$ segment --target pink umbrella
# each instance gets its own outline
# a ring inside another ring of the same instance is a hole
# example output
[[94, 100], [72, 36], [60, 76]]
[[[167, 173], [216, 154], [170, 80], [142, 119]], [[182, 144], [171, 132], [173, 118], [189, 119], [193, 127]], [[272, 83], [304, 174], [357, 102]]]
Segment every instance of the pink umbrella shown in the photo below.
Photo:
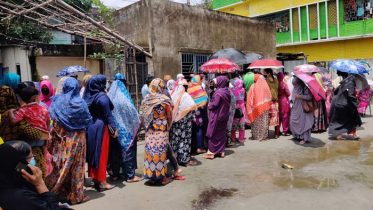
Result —
[[293, 71], [301, 71], [306, 73], [319, 72], [320, 72], [320, 69], [316, 66], [315, 65], [303, 64], [304, 65], [299, 65], [293, 68]]
[[304, 72], [300, 71], [294, 71], [296, 77], [297, 77], [305, 83], [305, 84], [310, 90], [317, 102], [323, 99], [325, 100], [326, 99], [326, 95], [325, 91], [321, 86], [316, 79], [310, 76]]
[[199, 68], [202, 72], [210, 74], [219, 74], [232, 73], [236, 71], [242, 71], [238, 65], [232, 61], [228, 59], [222, 58], [218, 58], [220, 59], [214, 59], [210, 60], [205, 63]]
[[284, 67], [280, 61], [273, 59], [265, 59], [263, 60], [257, 60], [252, 63], [248, 68], [249, 69], [257, 69], [272, 68], [277, 69], [281, 68], [285, 68]]

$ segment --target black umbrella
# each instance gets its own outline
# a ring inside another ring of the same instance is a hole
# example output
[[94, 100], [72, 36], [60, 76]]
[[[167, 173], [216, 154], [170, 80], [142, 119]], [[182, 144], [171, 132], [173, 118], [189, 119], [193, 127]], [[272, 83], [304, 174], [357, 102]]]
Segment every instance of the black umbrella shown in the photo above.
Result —
[[[234, 48], [228, 48], [219, 51], [215, 53], [209, 57], [209, 60], [214, 59], [221, 58], [225, 58], [230, 60], [234, 62], [239, 65], [248, 64], [253, 62], [252, 57], [248, 57], [243, 53], [241, 51]], [[256, 60], [258, 60], [257, 58]]]
[[246, 59], [247, 59], [248, 63], [251, 63], [257, 60], [260, 60], [264, 59], [264, 56], [263, 56], [259, 54], [253, 53], [249, 53], [245, 55]]

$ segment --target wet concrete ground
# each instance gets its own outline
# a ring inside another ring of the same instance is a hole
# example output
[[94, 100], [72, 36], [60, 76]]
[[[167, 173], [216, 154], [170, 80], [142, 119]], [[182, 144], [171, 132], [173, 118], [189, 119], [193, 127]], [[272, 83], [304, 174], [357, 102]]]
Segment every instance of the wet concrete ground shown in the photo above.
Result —
[[[108, 209], [112, 210], [133, 209], [242, 209], [260, 210], [264, 209], [315, 210], [364, 210], [373, 209], [373, 117], [363, 118], [364, 126], [358, 130], [358, 134], [363, 138], [359, 141], [339, 141], [329, 140], [327, 133], [321, 134], [313, 134], [313, 143], [302, 146], [288, 137], [283, 137], [264, 142], [250, 141], [228, 148], [224, 159], [207, 160], [203, 159], [202, 155], [196, 156], [197, 166], [183, 168], [183, 175], [187, 177], [185, 181], [175, 181], [166, 186], [147, 186], [144, 182], [128, 184], [122, 180], [118, 182], [114, 182], [118, 187], [110, 191], [99, 193], [88, 187], [85, 193], [93, 199], [85, 204], [74, 206], [74, 208], [80, 210]], [[137, 172], [141, 174], [144, 142], [139, 142], [138, 153], [138, 162], [139, 168]], [[294, 169], [282, 169], [282, 163], [294, 164]], [[246, 130], [246, 136], [250, 138], [250, 130]]]

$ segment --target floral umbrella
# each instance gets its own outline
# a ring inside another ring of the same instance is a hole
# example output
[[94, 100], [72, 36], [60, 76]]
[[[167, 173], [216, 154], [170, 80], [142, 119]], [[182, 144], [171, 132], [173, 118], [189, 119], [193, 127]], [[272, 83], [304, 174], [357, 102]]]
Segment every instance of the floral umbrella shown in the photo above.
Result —
[[214, 59], [210, 60], [205, 63], [199, 68], [202, 72], [210, 74], [218, 74], [233, 73], [236, 71], [242, 71], [238, 65], [232, 61], [224, 58], [220, 58], [218, 59]]
[[284, 68], [284, 67], [280, 61], [273, 59], [265, 59], [261, 60], [257, 60], [252, 63], [248, 68], [249, 69], [258, 69], [271, 68], [275, 69]]
[[301, 71], [306, 73], [319, 72], [320, 72], [320, 69], [316, 66], [315, 65], [303, 64], [304, 65], [299, 65], [293, 68], [293, 71]]
[[360, 63], [354, 60], [342, 59], [338, 59], [340, 60], [335, 60], [330, 63], [330, 67], [335, 69], [339, 71], [348, 73], [355, 74], [369, 73], [369, 70], [366, 69], [363, 64]]

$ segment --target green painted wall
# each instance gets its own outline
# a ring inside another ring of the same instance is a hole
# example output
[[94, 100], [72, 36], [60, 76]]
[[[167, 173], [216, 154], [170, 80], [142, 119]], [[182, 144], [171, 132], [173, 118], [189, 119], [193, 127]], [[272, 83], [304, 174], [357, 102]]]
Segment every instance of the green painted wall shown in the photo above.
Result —
[[301, 27], [302, 37], [302, 41], [308, 41], [307, 24], [307, 8], [305, 7], [301, 7], [301, 15], [300, 13], [301, 19]]
[[321, 38], [326, 38], [326, 20], [325, 7], [325, 3], [320, 3], [319, 6], [319, 11], [320, 27], [320, 34]]
[[289, 31], [290, 32], [286, 32], [276, 33], [276, 44], [282, 44], [291, 43], [291, 32]]
[[215, 9], [227, 6], [240, 2], [242, 2], [242, 0], [213, 0], [213, 9]]

